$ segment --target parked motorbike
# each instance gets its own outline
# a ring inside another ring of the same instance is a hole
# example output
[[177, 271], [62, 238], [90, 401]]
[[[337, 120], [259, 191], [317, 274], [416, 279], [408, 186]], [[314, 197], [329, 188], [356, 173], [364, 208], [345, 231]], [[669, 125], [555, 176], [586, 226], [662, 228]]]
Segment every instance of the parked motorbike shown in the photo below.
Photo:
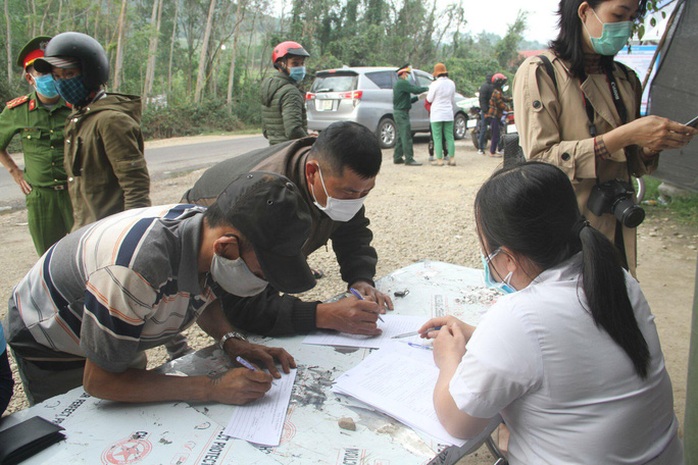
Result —
[[[476, 121], [476, 125], [471, 131], [471, 138], [473, 145], [476, 149], [480, 149], [479, 144], [479, 137], [482, 126], [482, 120], [483, 116], [480, 107], [474, 105], [469, 111], [470, 117]], [[501, 136], [507, 133], [507, 126], [510, 124], [514, 124], [514, 111], [505, 111], [502, 116], [500, 123], [501, 124], [500, 133], [500, 140], [498, 145], [500, 149], [502, 146]], [[486, 141], [484, 149], [489, 145], [491, 138], [491, 131], [489, 125], [487, 126]]]
[[[483, 117], [481, 108], [478, 106], [472, 106], [469, 111], [469, 117], [475, 121], [475, 125], [471, 131], [471, 138], [473, 145], [475, 149], [479, 149], [479, 136], [481, 131], [482, 119]], [[491, 138], [491, 134], [488, 125], [486, 139], [488, 142]]]

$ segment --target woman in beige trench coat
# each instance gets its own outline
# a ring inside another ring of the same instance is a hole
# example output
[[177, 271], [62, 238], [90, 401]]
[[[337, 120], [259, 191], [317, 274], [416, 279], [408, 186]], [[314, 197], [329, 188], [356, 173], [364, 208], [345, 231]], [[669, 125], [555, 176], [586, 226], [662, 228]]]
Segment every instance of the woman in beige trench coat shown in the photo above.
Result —
[[580, 210], [592, 225], [613, 241], [622, 252], [628, 269], [634, 276], [636, 268], [636, 228], [623, 226], [610, 211], [599, 216], [591, 212], [587, 203], [596, 184], [619, 180], [630, 183], [630, 176], [641, 176], [656, 170], [661, 150], [684, 147], [698, 131], [668, 119], [655, 116], [640, 117], [641, 85], [634, 71], [613, 61], [614, 56], [628, 41], [634, 24], [644, 13], [647, 0], [561, 0], [559, 5], [560, 27], [557, 39], [551, 42], [551, 48], [543, 54], [549, 60], [550, 68], [540, 56], [528, 58], [519, 68], [514, 79], [514, 100], [520, 143], [527, 158], [545, 161], [560, 167], [573, 182]]

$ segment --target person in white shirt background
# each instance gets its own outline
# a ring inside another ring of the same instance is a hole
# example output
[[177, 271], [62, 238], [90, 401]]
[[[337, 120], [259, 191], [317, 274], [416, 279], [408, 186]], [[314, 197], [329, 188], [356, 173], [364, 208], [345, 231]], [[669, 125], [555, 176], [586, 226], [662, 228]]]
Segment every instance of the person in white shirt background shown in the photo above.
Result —
[[442, 63], [437, 63], [434, 68], [433, 75], [435, 79], [430, 85], [426, 99], [430, 104], [430, 121], [434, 145], [435, 160], [431, 162], [432, 165], [443, 166], [443, 142], [446, 141], [446, 148], [448, 155], [448, 165], [455, 166], [455, 143], [453, 130], [454, 122], [454, 101], [456, 89], [453, 81], [448, 78], [448, 74], [446, 66]]
[[508, 463], [583, 464], [683, 464], [683, 455], [673, 403], [671, 382], [665, 367], [654, 318], [636, 280], [623, 268], [612, 243], [579, 214], [574, 190], [566, 175], [556, 166], [539, 162], [529, 162], [496, 172], [480, 189], [475, 199], [475, 215], [483, 256], [485, 282], [505, 292], [476, 328], [453, 317], [433, 318], [420, 328], [421, 336], [434, 338], [434, 358], [440, 372], [434, 393], [434, 404], [439, 419], [450, 434], [463, 438], [475, 436], [487, 425], [488, 420], [500, 412], [510, 431]]

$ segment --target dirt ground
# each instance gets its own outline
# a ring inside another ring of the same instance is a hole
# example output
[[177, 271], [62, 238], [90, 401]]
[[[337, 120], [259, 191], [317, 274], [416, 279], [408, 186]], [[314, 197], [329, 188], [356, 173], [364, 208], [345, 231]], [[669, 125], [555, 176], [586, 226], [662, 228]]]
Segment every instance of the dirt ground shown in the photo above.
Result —
[[[478, 155], [468, 140], [457, 142], [457, 167], [408, 167], [392, 164], [392, 150], [384, 150], [384, 163], [375, 189], [366, 201], [367, 212], [371, 220], [375, 246], [379, 255], [378, 277], [421, 259], [440, 260], [477, 268], [481, 267], [472, 222], [472, 202], [478, 187], [503, 161]], [[683, 424], [690, 328], [697, 255], [698, 231], [678, 225], [665, 210], [654, 207], [647, 210], [647, 219], [639, 228], [639, 258], [638, 277], [656, 318], [667, 367], [673, 383], [676, 415]], [[37, 260], [26, 226], [26, 212], [21, 209], [0, 214], [0, 262], [2, 269], [0, 276], [0, 298], [6, 302], [13, 287]], [[322, 268], [327, 275], [314, 290], [307, 292], [307, 298], [324, 299], [343, 289], [331, 248], [321, 248], [310, 257], [311, 266]], [[199, 176], [200, 171], [171, 178], [154, 177], [152, 195], [154, 204], [175, 203]], [[477, 464], [492, 463], [488, 452], [483, 448], [474, 455], [463, 460], [461, 464]], [[18, 384], [8, 413], [26, 407], [24, 396]], [[416, 160], [426, 162], [428, 145], [421, 139], [415, 146]], [[193, 138], [157, 142], [152, 144], [160, 146], [176, 143], [191, 143]], [[199, 335], [194, 347], [211, 342]], [[150, 357], [154, 364], [160, 362], [161, 353]], [[3, 305], [0, 309], [0, 317], [4, 317], [7, 308]]]

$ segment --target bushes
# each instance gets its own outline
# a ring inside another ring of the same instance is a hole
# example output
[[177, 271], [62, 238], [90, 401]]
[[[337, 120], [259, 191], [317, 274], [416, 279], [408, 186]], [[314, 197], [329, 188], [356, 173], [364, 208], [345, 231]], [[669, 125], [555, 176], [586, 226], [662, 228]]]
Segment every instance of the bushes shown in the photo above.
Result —
[[158, 139], [182, 136], [196, 135], [206, 132], [222, 131], [227, 132], [241, 129], [245, 126], [236, 115], [231, 113], [224, 101], [214, 101], [208, 100], [197, 105], [189, 104], [183, 105], [179, 104], [163, 107], [149, 106], [143, 111], [142, 126], [143, 135], [145, 139]]

